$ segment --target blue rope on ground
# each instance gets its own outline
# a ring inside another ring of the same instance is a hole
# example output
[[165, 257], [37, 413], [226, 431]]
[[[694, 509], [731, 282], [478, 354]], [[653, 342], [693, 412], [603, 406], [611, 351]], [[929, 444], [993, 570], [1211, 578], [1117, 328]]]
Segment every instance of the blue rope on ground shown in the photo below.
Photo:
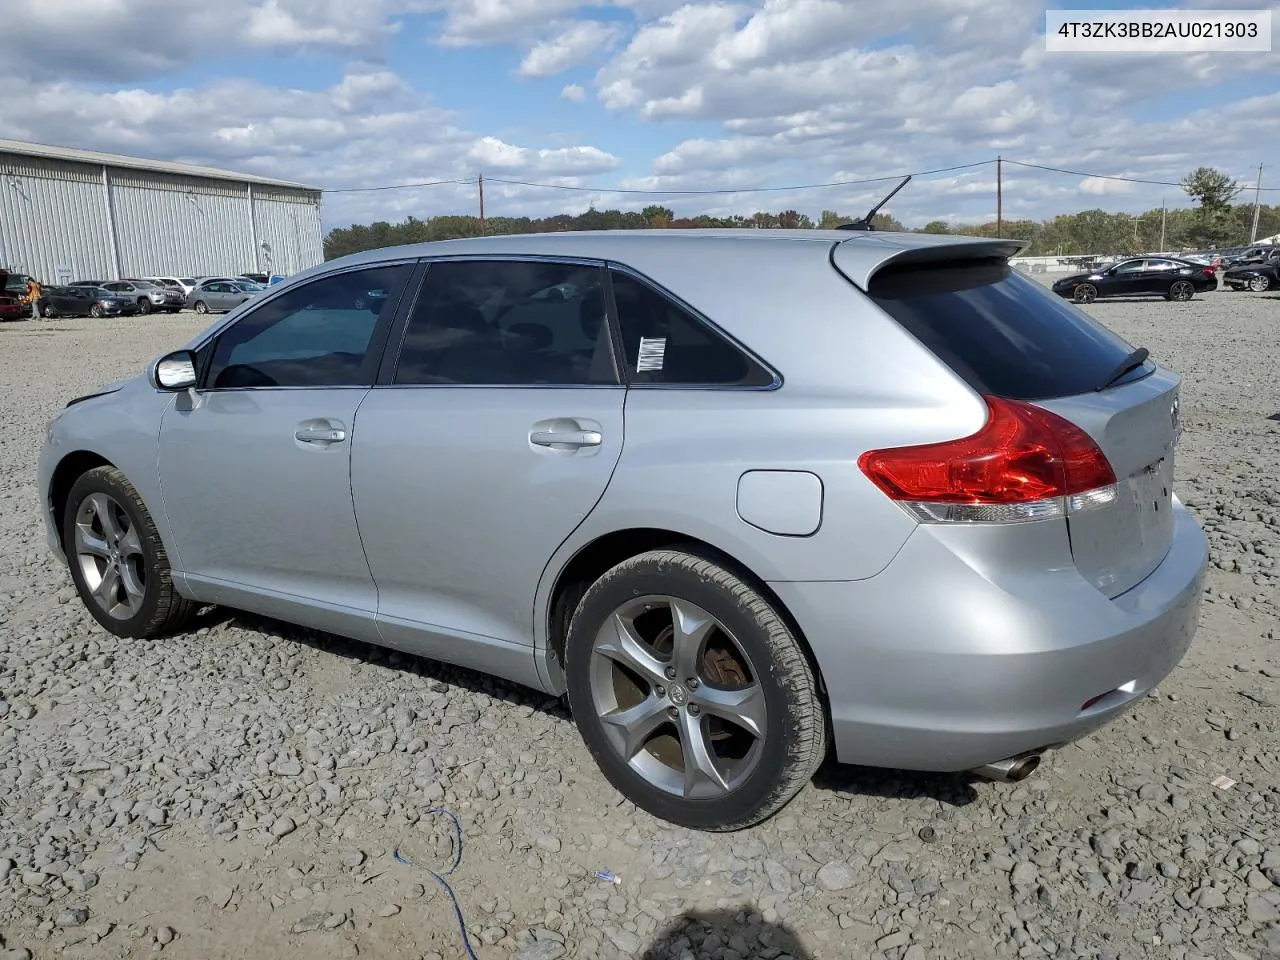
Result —
[[479, 960], [470, 943], [463, 914], [456, 895], [446, 878], [454, 873], [461, 863], [463, 852], [463, 843], [462, 830], [459, 819], [452, 811], [441, 808], [430, 808], [423, 812], [427, 814], [437, 814], [446, 816], [452, 821], [455, 838], [454, 850], [455, 856], [452, 865], [441, 874], [415, 862], [402, 854], [398, 847], [392, 855], [400, 863], [422, 869], [431, 875], [450, 897], [468, 960]]

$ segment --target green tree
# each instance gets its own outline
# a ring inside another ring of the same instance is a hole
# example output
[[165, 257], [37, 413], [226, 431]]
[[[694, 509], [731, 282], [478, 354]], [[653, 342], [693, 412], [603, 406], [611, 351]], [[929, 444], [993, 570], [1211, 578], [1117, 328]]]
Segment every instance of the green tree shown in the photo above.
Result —
[[1189, 238], [1193, 244], [1204, 246], [1226, 242], [1233, 239], [1233, 228], [1231, 212], [1231, 201], [1239, 194], [1241, 187], [1237, 182], [1215, 168], [1199, 167], [1182, 178], [1181, 185], [1184, 192], [1198, 204], [1196, 220], [1191, 227]]
[[823, 210], [820, 215], [820, 219], [818, 225], [819, 229], [835, 229], [847, 220], [834, 210]]
[[674, 212], [669, 208], [658, 205], [651, 205], [644, 208], [640, 213], [650, 228], [660, 228], [668, 226], [675, 218]]
[[927, 234], [947, 234], [952, 232], [952, 228], [944, 220], [932, 220], [925, 225], [920, 232]]

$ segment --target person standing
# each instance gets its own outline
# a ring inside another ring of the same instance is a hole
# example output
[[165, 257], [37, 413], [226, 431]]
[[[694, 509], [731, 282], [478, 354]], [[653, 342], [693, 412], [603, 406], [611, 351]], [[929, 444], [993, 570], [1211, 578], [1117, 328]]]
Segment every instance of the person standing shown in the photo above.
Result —
[[43, 288], [34, 277], [29, 277], [26, 294], [32, 311], [31, 316], [32, 319], [41, 319], [40, 302], [44, 294]]

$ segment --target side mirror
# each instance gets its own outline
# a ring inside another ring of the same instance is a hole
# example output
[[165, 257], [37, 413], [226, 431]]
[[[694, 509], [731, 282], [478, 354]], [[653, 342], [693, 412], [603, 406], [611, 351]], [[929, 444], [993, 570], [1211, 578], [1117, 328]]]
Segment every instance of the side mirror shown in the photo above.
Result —
[[153, 385], [159, 390], [176, 392], [193, 388], [197, 383], [196, 358], [194, 352], [187, 350], [180, 350], [160, 358], [153, 366], [151, 378]]

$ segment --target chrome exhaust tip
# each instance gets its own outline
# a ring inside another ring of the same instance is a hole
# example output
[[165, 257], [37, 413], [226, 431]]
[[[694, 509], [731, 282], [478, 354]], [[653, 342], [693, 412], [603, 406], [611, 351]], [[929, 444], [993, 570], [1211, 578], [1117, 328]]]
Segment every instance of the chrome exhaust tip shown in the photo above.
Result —
[[998, 761], [975, 768], [971, 772], [989, 780], [1005, 782], [1019, 782], [1031, 776], [1039, 767], [1041, 760], [1040, 754], [1033, 753]]

